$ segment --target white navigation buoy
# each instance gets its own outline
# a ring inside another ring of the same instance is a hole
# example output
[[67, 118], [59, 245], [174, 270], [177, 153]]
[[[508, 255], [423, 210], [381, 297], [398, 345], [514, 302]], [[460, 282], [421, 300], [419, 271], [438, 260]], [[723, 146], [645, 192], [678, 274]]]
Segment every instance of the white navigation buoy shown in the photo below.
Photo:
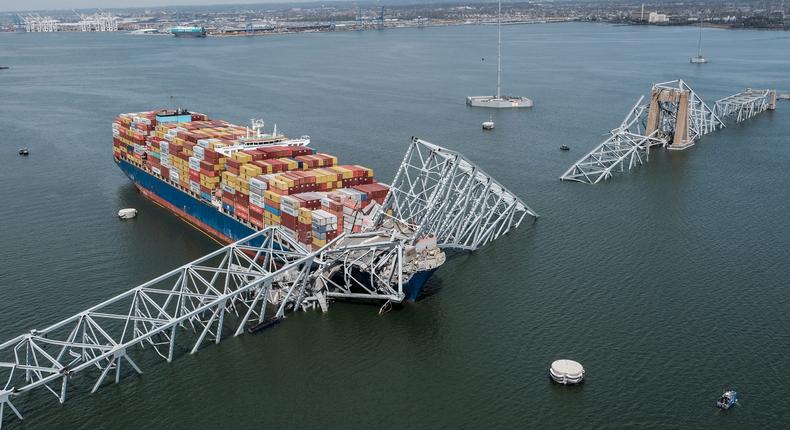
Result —
[[118, 211], [118, 217], [121, 219], [130, 219], [134, 218], [137, 214], [137, 210], [133, 208], [125, 208]]
[[553, 362], [550, 368], [550, 376], [555, 382], [566, 385], [577, 384], [583, 381], [585, 372], [583, 366], [579, 363], [575, 361], [566, 359], [561, 359]]

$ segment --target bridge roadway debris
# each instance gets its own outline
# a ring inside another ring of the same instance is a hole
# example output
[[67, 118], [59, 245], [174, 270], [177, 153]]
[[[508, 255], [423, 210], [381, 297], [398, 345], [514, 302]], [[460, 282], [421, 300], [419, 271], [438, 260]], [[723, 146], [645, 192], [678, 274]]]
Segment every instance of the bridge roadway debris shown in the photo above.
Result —
[[45, 328], [30, 331], [0, 344], [0, 428], [6, 416], [24, 417], [13, 402], [34, 391], [49, 392], [64, 404], [69, 386], [89, 381], [92, 393], [100, 389], [110, 377], [118, 384], [129, 373], [143, 374], [136, 357], [148, 354], [170, 362], [186, 347], [193, 354], [205, 345], [243, 334], [247, 328], [285, 317], [286, 312], [319, 308], [326, 311], [332, 299], [362, 299], [383, 304], [382, 308], [406, 299], [404, 288], [414, 274], [437, 269], [445, 262], [445, 249], [472, 251], [489, 243], [520, 225], [525, 218], [539, 216], [520, 199], [461, 154], [413, 137], [383, 206], [374, 207], [363, 232], [342, 234], [319, 250], [308, 250], [277, 226], [268, 227]]

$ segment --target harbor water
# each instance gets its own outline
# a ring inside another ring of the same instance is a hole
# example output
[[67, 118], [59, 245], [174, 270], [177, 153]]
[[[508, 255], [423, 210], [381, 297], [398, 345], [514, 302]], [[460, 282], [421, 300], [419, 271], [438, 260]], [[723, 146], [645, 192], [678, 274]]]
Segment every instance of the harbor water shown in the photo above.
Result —
[[[534, 109], [489, 111], [466, 107], [465, 96], [493, 94], [496, 84], [496, 29], [490, 25], [229, 38], [185, 39], [108, 34], [0, 34], [0, 60], [11, 67], [0, 75], [0, 341], [53, 323], [217, 248], [216, 243], [142, 197], [112, 161], [111, 123], [118, 113], [181, 106], [241, 124], [257, 117], [293, 136], [311, 134], [314, 146], [348, 161], [371, 167], [383, 182], [392, 178], [412, 135], [464, 153], [525, 200], [542, 217], [477, 252], [452, 257], [430, 280], [426, 297], [380, 316], [376, 307], [334, 303], [328, 313], [298, 313], [268, 332], [228, 339], [166, 363], [149, 350], [133, 354], [145, 373], [88, 393], [94, 380], [75, 379], [65, 405], [47, 392], [17, 400], [25, 421], [7, 420], [8, 429], [177, 428], [779, 428], [788, 426], [784, 364], [790, 354], [790, 270], [785, 252], [790, 245], [788, 166], [790, 162], [790, 103], [780, 102], [776, 110], [706, 136], [687, 152], [652, 151], [649, 164], [598, 186], [560, 182], [557, 178], [619, 122], [652, 83], [683, 78], [708, 102], [750, 87], [790, 91], [790, 33], [705, 29], [703, 50], [709, 64], [688, 64], [696, 51], [697, 29], [570, 24], [503, 26], [503, 93], [531, 97]], [[561, 357], [581, 361], [586, 372], [583, 386], [555, 386], [548, 377], [549, 364]], [[715, 400], [729, 387], [740, 392], [741, 405], [725, 413], [714, 408]], [[115, 213], [126, 206], [139, 209], [137, 218], [121, 223]], [[479, 125], [490, 116], [496, 130], [482, 133]], [[22, 146], [30, 147], [29, 158], [16, 155]]]

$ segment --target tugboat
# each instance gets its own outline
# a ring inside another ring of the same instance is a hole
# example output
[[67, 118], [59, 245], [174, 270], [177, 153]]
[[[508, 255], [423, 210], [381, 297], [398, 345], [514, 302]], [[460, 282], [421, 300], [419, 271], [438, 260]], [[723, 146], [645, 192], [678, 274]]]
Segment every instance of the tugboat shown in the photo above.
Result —
[[29, 155], [29, 151], [27, 147], [22, 147], [24, 148], [20, 148], [18, 152], [19, 155], [25, 156]]
[[568, 145], [564, 145], [564, 144], [560, 146], [560, 150], [565, 151], [569, 151], [569, 149], [570, 149]]
[[734, 406], [738, 400], [738, 395], [736, 391], [730, 390], [724, 392], [721, 397], [717, 400], [716, 405], [719, 409], [727, 410]]

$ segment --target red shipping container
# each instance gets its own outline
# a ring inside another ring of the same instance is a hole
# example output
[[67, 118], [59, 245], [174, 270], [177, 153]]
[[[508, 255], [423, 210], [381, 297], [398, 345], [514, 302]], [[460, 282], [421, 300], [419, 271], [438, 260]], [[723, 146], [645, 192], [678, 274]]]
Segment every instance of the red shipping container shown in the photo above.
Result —
[[296, 230], [297, 222], [297, 218], [291, 215], [284, 213], [281, 212], [280, 217], [281, 215], [281, 224], [285, 227], [294, 230]]
[[220, 157], [220, 153], [208, 148], [204, 148], [204, 160], [207, 160], [212, 162], [212, 164], [217, 164], [215, 163]]

